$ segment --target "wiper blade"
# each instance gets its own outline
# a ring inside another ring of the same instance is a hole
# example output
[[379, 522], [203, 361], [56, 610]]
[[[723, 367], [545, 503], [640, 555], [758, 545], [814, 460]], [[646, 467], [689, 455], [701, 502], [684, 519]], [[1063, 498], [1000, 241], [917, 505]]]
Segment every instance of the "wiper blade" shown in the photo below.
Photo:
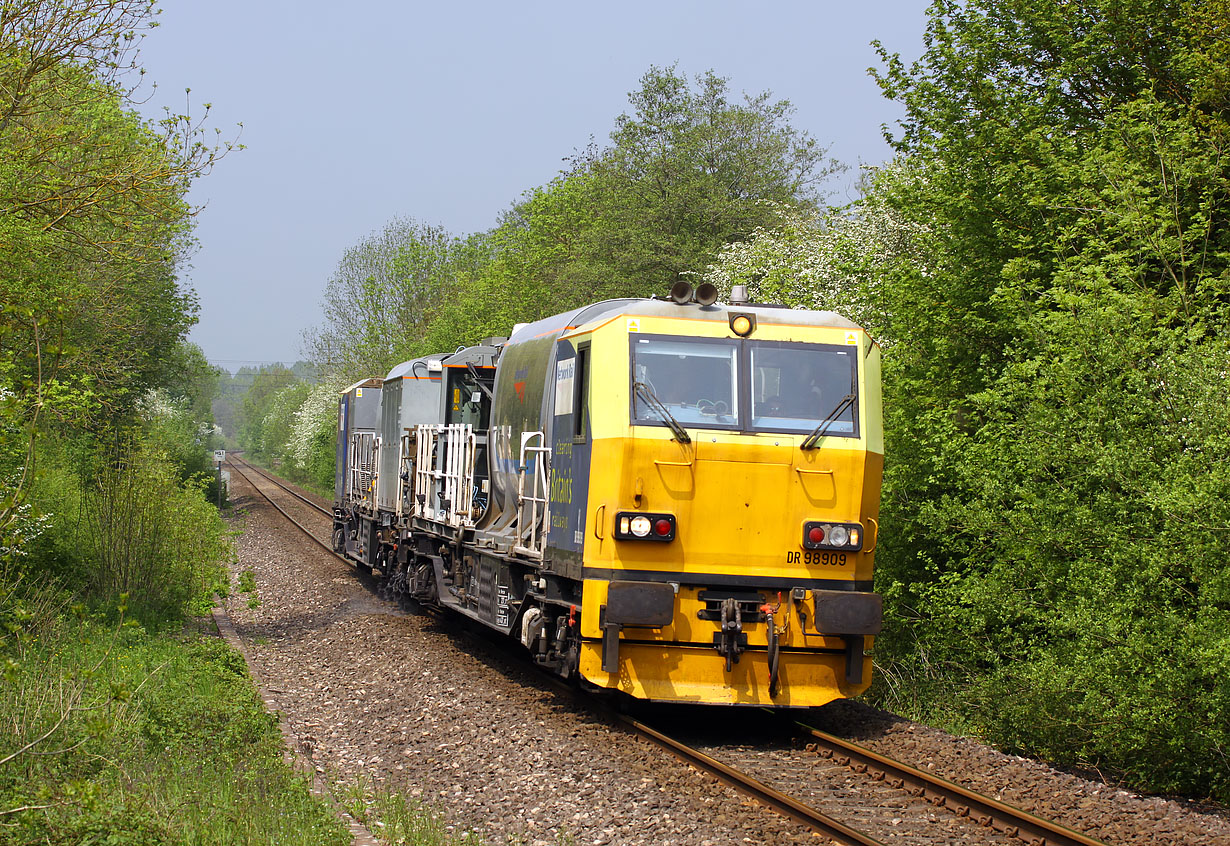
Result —
[[467, 370], [473, 378], [475, 382], [482, 392], [487, 396], [488, 400], [494, 402], [494, 396], [492, 391], [485, 383], [479, 373], [477, 368], [474, 363], [471, 361], [466, 363]]
[[644, 400], [645, 404], [659, 416], [670, 427], [676, 438], [681, 443], [689, 443], [691, 439], [685, 430], [653, 392], [649, 386], [643, 382], [635, 381], [633, 385], [634, 394]]
[[820, 440], [826, 433], [829, 427], [846, 408], [852, 405], [856, 398], [856, 394], [852, 392], [844, 396], [839, 402], [801, 444], [799, 449], [808, 450], [817, 448]]

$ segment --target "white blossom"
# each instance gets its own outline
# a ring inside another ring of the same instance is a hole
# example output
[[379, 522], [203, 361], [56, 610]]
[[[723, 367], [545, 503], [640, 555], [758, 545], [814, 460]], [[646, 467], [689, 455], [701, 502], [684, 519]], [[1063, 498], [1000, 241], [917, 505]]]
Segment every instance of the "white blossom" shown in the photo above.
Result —
[[332, 384], [321, 384], [314, 387], [294, 413], [286, 454], [299, 468], [306, 468], [310, 459], [313, 437], [324, 425], [334, 426], [337, 418], [340, 387]]
[[883, 331], [888, 322], [883, 297], [883, 276], [890, 263], [918, 253], [915, 247], [927, 233], [926, 227], [907, 220], [873, 194], [845, 209], [816, 212], [771, 203], [779, 222], [771, 228], [758, 227], [748, 240], [727, 245], [702, 275], [727, 298], [733, 285], [746, 285], [752, 301], [779, 303], [792, 307], [835, 311], [863, 326], [885, 343]]

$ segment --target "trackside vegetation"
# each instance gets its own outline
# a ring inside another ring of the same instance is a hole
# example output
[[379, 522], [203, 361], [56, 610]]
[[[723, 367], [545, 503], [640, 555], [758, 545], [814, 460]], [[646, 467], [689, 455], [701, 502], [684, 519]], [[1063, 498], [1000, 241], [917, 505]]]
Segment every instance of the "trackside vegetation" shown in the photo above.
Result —
[[241, 657], [193, 622], [224, 586], [233, 543], [214, 504], [208, 452], [215, 438], [209, 411], [218, 375], [184, 338], [198, 311], [194, 296], [177, 282], [178, 265], [191, 247], [192, 214], [184, 194], [232, 145], [206, 142], [198, 119], [184, 113], [147, 123], [131, 110], [139, 41], [155, 22], [154, 4], [140, 0], [44, 0], [0, 5], [0, 844], [343, 844], [350, 836], [283, 761], [280, 732], [257, 698]]
[[604, 146], [590, 144], [550, 183], [525, 193], [491, 231], [458, 237], [418, 220], [397, 219], [348, 250], [326, 288], [322, 323], [304, 338], [321, 383], [244, 410], [260, 419], [266, 453], [326, 491], [332, 487], [331, 391], [413, 356], [444, 351], [602, 297], [661, 295], [679, 277], [749, 287], [755, 300], [843, 312], [868, 327], [883, 346], [887, 459], [876, 589], [886, 598], [886, 631], [875, 644], [878, 678], [870, 698], [893, 710], [1065, 766], [1093, 768], [1134, 788], [1230, 801], [1230, 448], [1226, 411], [1230, 403], [1230, 8], [1227, 0], [1049, 0], [1020, 2], [936, 0], [929, 6], [923, 54], [907, 64], [886, 45], [872, 74], [906, 116], [888, 132], [895, 158], [863, 173], [861, 199], [842, 208], [826, 204], [823, 186], [835, 169], [812, 138], [790, 126], [791, 106], [766, 94], [731, 97], [727, 81], [709, 71], [692, 80], [673, 67], [648, 70]]

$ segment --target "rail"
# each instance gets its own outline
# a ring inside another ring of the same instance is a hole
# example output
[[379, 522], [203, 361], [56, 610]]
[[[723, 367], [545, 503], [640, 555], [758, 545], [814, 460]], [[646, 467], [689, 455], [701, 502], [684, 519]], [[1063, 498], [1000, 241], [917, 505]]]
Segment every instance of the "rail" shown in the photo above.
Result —
[[[976, 823], [1015, 837], [1032, 846], [1106, 846], [1100, 841], [851, 743], [797, 721], [792, 724], [809, 738], [809, 749], [872, 780], [881, 781]], [[840, 843], [856, 846], [882, 846], [882, 842], [833, 818], [637, 720], [614, 711], [590, 698], [590, 707], [664, 749], [684, 761], [787, 816]], [[302, 532], [333, 555], [332, 548], [282, 508], [255, 484], [258, 493]], [[323, 513], [332, 513], [244, 461], [242, 465]], [[545, 672], [541, 677], [552, 687], [571, 696], [582, 696], [573, 685]], [[250, 484], [251, 480], [232, 456], [227, 456]], [[550, 449], [530, 447], [534, 451]]]
[[989, 797], [979, 794], [943, 779], [850, 743], [797, 721], [796, 727], [814, 740], [809, 745], [817, 754], [902, 790], [963, 817], [968, 817], [983, 825], [1020, 839], [1033, 846], [1106, 846], [1102, 842]]

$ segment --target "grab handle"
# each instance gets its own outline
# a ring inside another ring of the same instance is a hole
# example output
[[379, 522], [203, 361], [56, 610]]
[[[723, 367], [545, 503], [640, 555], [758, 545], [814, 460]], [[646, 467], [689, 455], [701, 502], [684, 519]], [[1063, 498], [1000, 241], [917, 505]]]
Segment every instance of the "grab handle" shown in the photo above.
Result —
[[604, 519], [606, 506], [603, 504], [596, 509], [593, 528], [594, 536], [600, 540], [605, 539], [601, 531]]

